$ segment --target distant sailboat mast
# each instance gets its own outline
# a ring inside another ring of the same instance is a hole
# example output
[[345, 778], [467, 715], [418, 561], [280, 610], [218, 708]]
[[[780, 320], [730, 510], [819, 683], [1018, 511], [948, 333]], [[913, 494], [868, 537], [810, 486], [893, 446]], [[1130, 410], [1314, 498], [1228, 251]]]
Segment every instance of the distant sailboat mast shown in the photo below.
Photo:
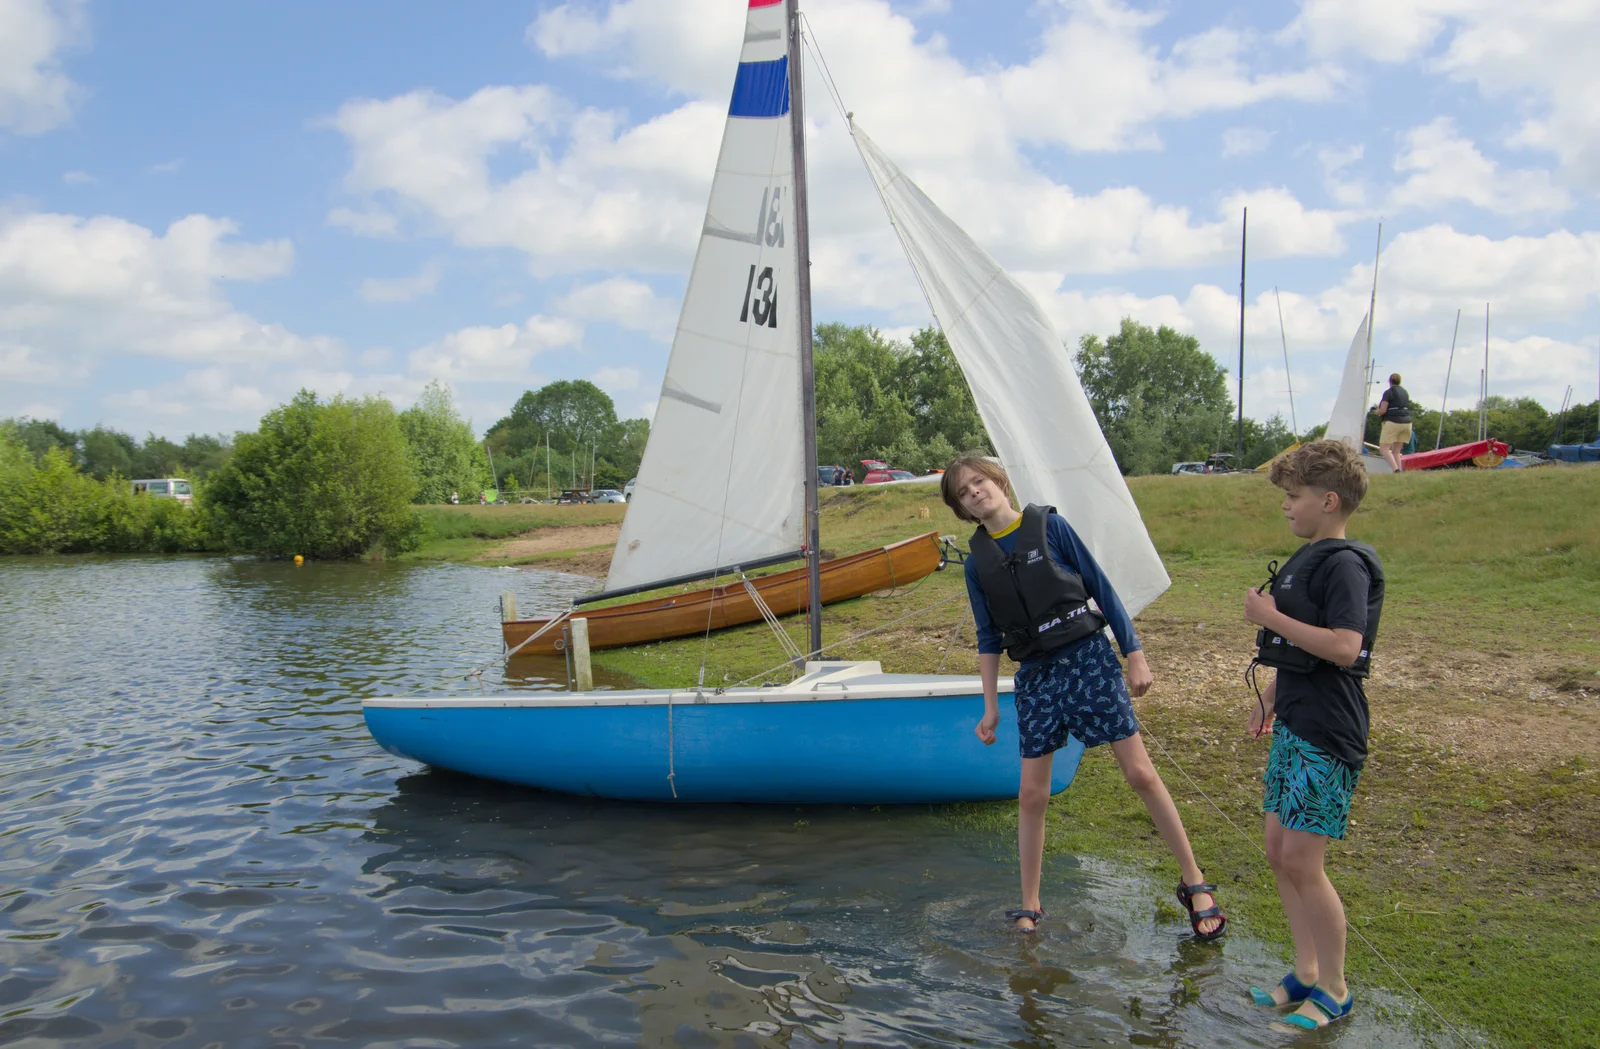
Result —
[[1447, 410], [1449, 386], [1453, 365], [1453, 359], [1456, 347], [1462, 310], [1458, 309], [1447, 368], [1444, 396], [1442, 401], [1440, 421], [1435, 450], [1439, 449], [1442, 444], [1442, 434]]
[[1288, 394], [1291, 411], [1291, 422], [1295, 438], [1298, 442], [1299, 436], [1297, 417], [1295, 411], [1292, 384], [1292, 376], [1290, 372], [1289, 358], [1287, 349], [1286, 336], [1278, 288], [1275, 286], [1274, 293], [1280, 325], [1280, 336], [1282, 344]]
[[[1367, 395], [1370, 395], [1373, 381], [1369, 371], [1373, 365], [1373, 335], [1375, 327], [1375, 310], [1382, 240], [1382, 224], [1381, 219], [1378, 228], [1375, 252], [1373, 281], [1368, 315], [1366, 352], [1367, 360], [1366, 369], [1369, 373]], [[1361, 451], [1364, 446], [1364, 438], [1357, 441], [1357, 452]], [[1366, 408], [1365, 396], [1361, 407]]]
[[1248, 214], [1248, 208], [1244, 207], [1241, 228], [1241, 267], [1240, 286], [1238, 386], [1236, 466], [1242, 466], [1244, 455], [1243, 400], [1246, 299], [1246, 257]]

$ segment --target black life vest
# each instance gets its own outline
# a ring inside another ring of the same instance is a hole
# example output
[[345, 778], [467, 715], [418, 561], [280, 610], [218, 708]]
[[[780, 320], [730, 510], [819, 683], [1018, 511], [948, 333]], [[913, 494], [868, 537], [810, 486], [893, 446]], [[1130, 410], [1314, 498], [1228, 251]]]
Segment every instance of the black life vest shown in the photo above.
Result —
[[1345, 667], [1312, 655], [1271, 630], [1262, 627], [1257, 634], [1257, 662], [1275, 668], [1303, 673], [1331, 667], [1353, 677], [1364, 678], [1369, 675], [1371, 651], [1376, 637], [1384, 599], [1385, 583], [1382, 568], [1375, 551], [1370, 545], [1345, 539], [1328, 539], [1302, 546], [1272, 578], [1270, 589], [1278, 610], [1293, 619], [1319, 627], [1325, 626], [1324, 611], [1319, 600], [1311, 595], [1319, 571], [1331, 555], [1347, 550], [1357, 553], [1364, 562], [1370, 580], [1367, 601], [1367, 623], [1359, 656], [1353, 665]]
[[1383, 416], [1383, 421], [1399, 424], [1412, 423], [1411, 406], [1409, 395], [1401, 385], [1390, 386], [1384, 396], [1384, 401], [1388, 405]]
[[1047, 540], [1047, 521], [1054, 508], [1029, 505], [1024, 509], [1011, 555], [1005, 554], [982, 526], [975, 531], [969, 549], [995, 625], [1000, 630], [1007, 654], [1017, 662], [1038, 659], [1104, 629], [1105, 618], [1088, 606], [1088, 596], [1081, 576], [1059, 565], [1050, 555]]

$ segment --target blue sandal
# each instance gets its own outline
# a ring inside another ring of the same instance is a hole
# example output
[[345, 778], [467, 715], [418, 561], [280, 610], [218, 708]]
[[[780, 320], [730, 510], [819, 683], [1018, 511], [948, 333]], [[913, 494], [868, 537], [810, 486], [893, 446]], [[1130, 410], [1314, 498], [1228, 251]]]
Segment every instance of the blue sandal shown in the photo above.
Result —
[[[1038, 926], [1046, 916], [1043, 910], [1031, 910], [1024, 909], [1008, 911], [1004, 915], [1012, 923], [1014, 931], [1024, 934], [1031, 934], [1037, 931]], [[1028, 919], [1034, 923], [1034, 927], [1025, 929], [1017, 928], [1015, 924], [1018, 919]]]
[[1327, 1020], [1321, 1025], [1314, 1020], [1297, 1012], [1281, 1018], [1290, 1025], [1304, 1030], [1316, 1030], [1348, 1015], [1353, 1008], [1354, 1002], [1353, 992], [1349, 994], [1343, 1003], [1337, 1002], [1319, 986], [1313, 986], [1306, 998], [1323, 1013]]
[[1275, 1008], [1305, 1001], [1315, 985], [1305, 985], [1292, 969], [1279, 983], [1287, 993], [1287, 1000], [1283, 1003], [1275, 1002], [1270, 993], [1252, 985], [1249, 989], [1254, 1005], [1264, 1008]]

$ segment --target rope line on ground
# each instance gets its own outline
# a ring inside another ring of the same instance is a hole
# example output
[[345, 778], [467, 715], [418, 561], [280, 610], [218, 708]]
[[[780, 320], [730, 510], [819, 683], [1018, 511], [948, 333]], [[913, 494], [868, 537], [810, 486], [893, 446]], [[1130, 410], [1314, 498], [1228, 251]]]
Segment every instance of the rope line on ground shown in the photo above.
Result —
[[[1468, 1049], [1475, 1049], [1474, 1044], [1436, 1007], [1415, 987], [1411, 984], [1395, 965], [1346, 918], [1346, 927], [1395, 977], [1422, 1004]], [[1157, 736], [1141, 723], [1139, 731], [1151, 739], [1166, 759], [1188, 783], [1195, 793], [1199, 794], [1236, 833], [1253, 847], [1264, 860], [1268, 859], [1263, 847], [1236, 823], [1226, 813], [1204, 790], [1189, 772], [1171, 753]]]

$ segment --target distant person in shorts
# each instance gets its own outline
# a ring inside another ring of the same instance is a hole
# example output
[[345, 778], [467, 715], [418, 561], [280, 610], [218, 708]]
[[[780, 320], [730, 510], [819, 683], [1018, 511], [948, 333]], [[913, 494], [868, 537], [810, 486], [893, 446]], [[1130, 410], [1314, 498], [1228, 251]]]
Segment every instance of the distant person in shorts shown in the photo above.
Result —
[[[985, 745], [996, 743], [999, 720], [998, 675], [1002, 648], [1021, 665], [1014, 678], [1022, 770], [1019, 788], [1018, 844], [1021, 875], [1021, 909], [1006, 912], [1015, 930], [1031, 934], [1044, 916], [1040, 895], [1045, 825], [1054, 752], [1076, 737], [1088, 748], [1108, 743], [1127, 783], [1139, 796], [1181, 870], [1177, 892], [1197, 939], [1212, 940], [1222, 937], [1228, 922], [1195, 860], [1180, 817], [1143, 744], [1129, 695], [1142, 696], [1154, 681], [1139, 639], [1118, 595], [1070, 524], [1051, 507], [1030, 505], [1020, 514], [1012, 507], [1008, 477], [1001, 465], [982, 456], [962, 456], [951, 461], [941, 477], [942, 499], [960, 519], [977, 524], [964, 570], [976, 628], [985, 711], [974, 732]], [[1126, 677], [1104, 629], [1109, 624], [1127, 661]]]
[[1411, 399], [1401, 383], [1401, 374], [1393, 373], [1389, 378], [1390, 385], [1383, 398], [1372, 410], [1372, 414], [1380, 415], [1382, 421], [1379, 443], [1380, 451], [1396, 473], [1404, 469], [1400, 458], [1404, 448], [1413, 438]]
[[1323, 869], [1328, 841], [1346, 835], [1352, 797], [1367, 755], [1369, 709], [1363, 686], [1383, 604], [1383, 570], [1372, 547], [1346, 538], [1346, 524], [1367, 491], [1367, 475], [1357, 452], [1338, 440], [1317, 440], [1274, 460], [1268, 478], [1286, 493], [1281, 506], [1293, 534], [1306, 541], [1262, 588], [1245, 592], [1245, 619], [1260, 627], [1250, 680], [1261, 665], [1274, 669], [1274, 677], [1251, 708], [1248, 733], [1257, 739], [1271, 726], [1272, 740], [1264, 778], [1264, 842], [1294, 942], [1294, 968], [1267, 992], [1252, 986], [1251, 997], [1261, 1008], [1299, 1007], [1283, 1020], [1296, 1028], [1315, 1029], [1349, 1014], [1354, 1000], [1345, 979], [1346, 918], [1340, 898]]

